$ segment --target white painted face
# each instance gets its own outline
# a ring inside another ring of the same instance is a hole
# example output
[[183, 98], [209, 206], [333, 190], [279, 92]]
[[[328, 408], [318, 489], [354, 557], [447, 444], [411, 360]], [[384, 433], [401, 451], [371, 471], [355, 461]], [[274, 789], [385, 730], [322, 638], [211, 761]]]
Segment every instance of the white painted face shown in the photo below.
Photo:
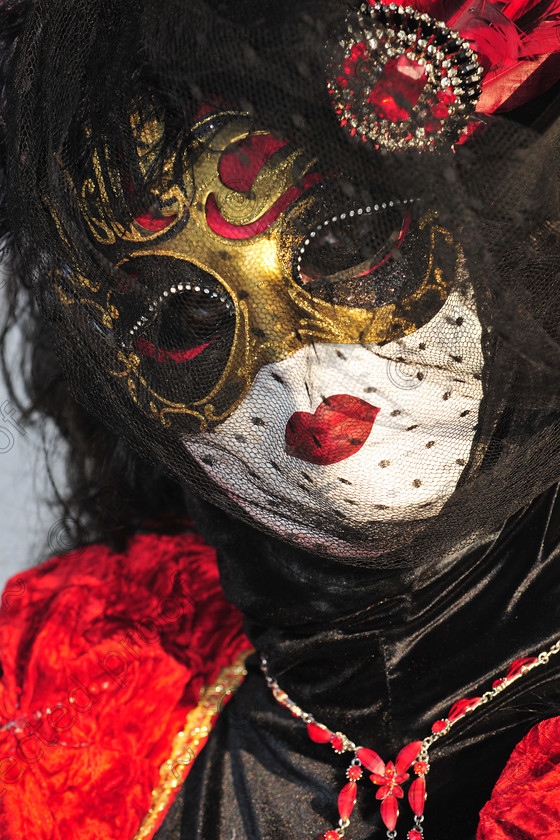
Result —
[[[409, 336], [384, 345], [336, 344], [310, 344], [279, 362], [262, 366], [242, 404], [219, 426], [201, 435], [185, 435], [184, 444], [208, 475], [256, 521], [305, 546], [337, 548], [332, 533], [326, 534], [317, 523], [320, 517], [332, 516], [341, 524], [365, 528], [367, 523], [424, 519], [438, 513], [454, 491], [470, 457], [482, 396], [481, 374], [483, 365], [482, 332], [473, 297], [454, 290], [432, 320]], [[301, 512], [297, 525], [287, 511], [297, 506]], [[338, 549], [344, 552], [345, 544], [339, 540]]]

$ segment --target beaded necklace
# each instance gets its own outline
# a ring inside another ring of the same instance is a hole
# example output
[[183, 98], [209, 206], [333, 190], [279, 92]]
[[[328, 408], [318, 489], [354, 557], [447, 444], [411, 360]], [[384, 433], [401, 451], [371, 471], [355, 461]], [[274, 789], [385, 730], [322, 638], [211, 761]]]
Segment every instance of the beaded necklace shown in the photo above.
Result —
[[448, 734], [452, 727], [481, 706], [491, 701], [518, 680], [536, 668], [546, 664], [550, 658], [560, 652], [560, 638], [547, 650], [540, 652], [537, 656], [518, 659], [511, 664], [505, 676], [494, 681], [492, 688], [478, 697], [463, 698], [454, 703], [446, 718], [436, 721], [431, 728], [431, 734], [423, 739], [409, 743], [400, 750], [395, 760], [385, 763], [375, 751], [356, 744], [342, 732], [334, 732], [310, 714], [302, 710], [281, 688], [269, 673], [267, 659], [260, 654], [260, 667], [277, 702], [306, 724], [309, 737], [314, 743], [329, 743], [337, 755], [346, 752], [354, 753], [346, 772], [347, 782], [341, 790], [338, 797], [339, 827], [327, 831], [317, 840], [339, 840], [344, 837], [356, 801], [357, 783], [363, 776], [363, 767], [370, 771], [370, 780], [378, 787], [376, 798], [381, 801], [380, 814], [387, 831], [387, 840], [395, 840], [397, 836], [396, 826], [399, 814], [399, 799], [404, 797], [402, 785], [408, 781], [410, 774], [406, 772], [411, 766], [416, 777], [412, 782], [408, 791], [408, 799], [414, 818], [414, 824], [407, 834], [407, 840], [424, 840], [423, 820], [426, 797], [426, 777], [430, 769], [429, 750], [435, 742]]

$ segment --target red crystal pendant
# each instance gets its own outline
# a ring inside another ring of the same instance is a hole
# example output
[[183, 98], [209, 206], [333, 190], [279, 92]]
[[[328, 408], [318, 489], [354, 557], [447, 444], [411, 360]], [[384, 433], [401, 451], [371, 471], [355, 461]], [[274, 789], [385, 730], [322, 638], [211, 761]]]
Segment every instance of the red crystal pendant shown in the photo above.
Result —
[[439, 720], [434, 723], [431, 728], [432, 732], [435, 734], [442, 732], [447, 726], [448, 725], [448, 721], [444, 720]]
[[515, 660], [510, 666], [507, 673], [506, 678], [510, 679], [513, 677], [518, 675], [523, 667], [530, 665], [537, 661], [535, 657], [527, 657]]
[[468, 709], [473, 707], [480, 699], [480, 697], [473, 697], [471, 698], [463, 698], [455, 702], [448, 713], [448, 720], [452, 721], [462, 716]]
[[409, 790], [408, 797], [411, 808], [413, 812], [416, 816], [420, 816], [423, 814], [426, 796], [426, 785], [424, 777], [422, 775], [413, 782]]
[[380, 811], [382, 820], [389, 831], [393, 831], [396, 826], [398, 815], [398, 801], [396, 797], [392, 795], [389, 795], [382, 800]]
[[390, 60], [384, 65], [380, 79], [373, 87], [367, 100], [379, 117], [394, 123], [404, 122], [408, 119], [422, 92], [427, 82], [425, 71], [422, 65], [403, 54], [397, 58]]
[[412, 829], [408, 832], [407, 836], [408, 840], [423, 840], [422, 835], [417, 829]]
[[355, 781], [351, 781], [344, 786], [339, 795], [338, 800], [338, 808], [340, 817], [343, 821], [349, 819], [355, 804], [356, 800], [357, 786]]
[[307, 729], [309, 737], [316, 743], [327, 743], [331, 740], [332, 734], [326, 727], [321, 726], [315, 722], [307, 723]]

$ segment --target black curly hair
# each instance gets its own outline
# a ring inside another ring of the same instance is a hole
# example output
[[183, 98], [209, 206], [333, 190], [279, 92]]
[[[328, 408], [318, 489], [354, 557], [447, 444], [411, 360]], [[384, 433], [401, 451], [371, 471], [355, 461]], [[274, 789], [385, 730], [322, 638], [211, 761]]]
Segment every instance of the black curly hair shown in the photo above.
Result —
[[[54, 326], [42, 317], [23, 258], [19, 258], [11, 231], [19, 220], [7, 217], [6, 140], [14, 115], [6, 112], [7, 91], [19, 41], [39, 4], [26, 0], [0, 0], [0, 85], [5, 108], [0, 107], [0, 231], [5, 281], [3, 291], [4, 315], [0, 322], [0, 360], [11, 397], [27, 423], [40, 425], [43, 418], [51, 418], [67, 445], [66, 486], [61, 494], [55, 488], [56, 502], [67, 522], [74, 542], [103, 540], [121, 549], [130, 535], [145, 527], [169, 530], [186, 526], [185, 489], [152, 462], [145, 461], [121, 438], [74, 399], [56, 354]], [[185, 25], [185, 14], [173, 15], [174, 2], [181, 8], [182, 0], [170, 2], [163, 17], [155, 0], [145, 0], [137, 17], [144, 17], [138, 32], [129, 35], [139, 47], [131, 50], [133, 69], [125, 73], [116, 45], [108, 46], [99, 32], [94, 71], [90, 66], [77, 108], [86, 107], [104, 120], [103, 97], [108, 95], [119, 101], [112, 110], [113, 115], [125, 113], [132, 94], [138, 106], [138, 89], [154, 91], [167, 116], [165, 142], [176, 143], [177, 136], [192, 119], [189, 112], [199, 106], [196, 101], [185, 102], [185, 84], [179, 97], [174, 85], [180, 73], [180, 57], [168, 55], [174, 44], [192, 44], [194, 52], [203, 39], [195, 40], [192, 33], [204, 29], [204, 17], [197, 19], [195, 9]], [[235, 15], [244, 17], [251, 6], [249, 18], [259, 30], [259, 0], [242, 0], [236, 4], [213, 0], [214, 7], [227, 30], [240, 24]], [[218, 64], [204, 81], [204, 90], [222, 90], [239, 60], [234, 42], [230, 40], [227, 60]], [[115, 21], [126, 6], [106, 4], [107, 19], [112, 18], [112, 31], [119, 38], [127, 37]], [[11, 337], [16, 335], [21, 347], [15, 370]], [[174, 16], [187, 27], [179, 39], [174, 36]], [[102, 31], [104, 0], [99, 0], [98, 19]], [[111, 129], [119, 140], [124, 118]], [[18, 397], [15, 381], [22, 382], [25, 398]], [[74, 160], [82, 160], [88, 149], [78, 148]], [[133, 77], [131, 87], [113, 82]], [[58, 91], [61, 102], [65, 94]]]

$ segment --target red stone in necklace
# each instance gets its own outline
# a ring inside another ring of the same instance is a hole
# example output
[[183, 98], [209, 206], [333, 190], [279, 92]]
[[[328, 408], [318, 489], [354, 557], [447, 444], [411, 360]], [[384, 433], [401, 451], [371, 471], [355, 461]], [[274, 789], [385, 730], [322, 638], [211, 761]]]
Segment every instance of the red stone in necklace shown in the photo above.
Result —
[[261, 654], [260, 659], [261, 667], [267, 683], [277, 702], [306, 724], [309, 737], [316, 743], [330, 744], [336, 753], [352, 752], [353, 757], [346, 773], [348, 781], [341, 790], [338, 797], [339, 828], [329, 830], [316, 840], [339, 840], [344, 837], [357, 798], [357, 782], [363, 777], [363, 767], [370, 771], [370, 780], [377, 787], [376, 798], [381, 801], [380, 810], [381, 818], [387, 829], [387, 839], [394, 840], [397, 836], [396, 827], [399, 814], [399, 800], [404, 797], [403, 785], [411, 778], [408, 771], [411, 766], [416, 777], [408, 789], [408, 800], [414, 819], [413, 827], [407, 833], [407, 840], [424, 840], [423, 822], [426, 797], [426, 776], [430, 769], [429, 750], [435, 741], [446, 735], [455, 724], [484, 704], [491, 701], [513, 683], [537, 667], [546, 664], [552, 656], [560, 652], [560, 638], [547, 650], [540, 652], [537, 656], [518, 659], [511, 664], [505, 676], [494, 681], [492, 688], [478, 697], [463, 698], [454, 703], [446, 718], [437, 721], [432, 725], [431, 734], [423, 739], [409, 743], [400, 750], [394, 761], [385, 762], [375, 751], [355, 744], [343, 733], [333, 731], [300, 708], [281, 688], [269, 673], [267, 659]]

